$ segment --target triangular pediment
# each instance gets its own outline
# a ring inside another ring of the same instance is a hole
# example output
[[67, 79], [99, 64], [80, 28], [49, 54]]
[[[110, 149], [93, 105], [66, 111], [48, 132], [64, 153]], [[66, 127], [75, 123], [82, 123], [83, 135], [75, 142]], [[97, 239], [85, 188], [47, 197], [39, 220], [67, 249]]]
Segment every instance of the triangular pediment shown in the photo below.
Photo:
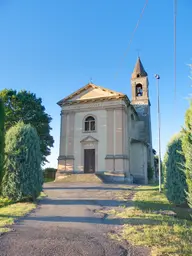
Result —
[[81, 142], [97, 142], [99, 141], [95, 138], [89, 135], [90, 136], [88, 136], [81, 140]]
[[60, 105], [61, 105], [68, 102], [75, 102], [79, 101], [79, 102], [87, 100], [103, 98], [113, 98], [121, 96], [124, 96], [124, 94], [108, 89], [104, 88], [105, 87], [98, 86], [94, 84], [87, 84], [87, 85], [81, 88], [67, 97], [57, 103]]

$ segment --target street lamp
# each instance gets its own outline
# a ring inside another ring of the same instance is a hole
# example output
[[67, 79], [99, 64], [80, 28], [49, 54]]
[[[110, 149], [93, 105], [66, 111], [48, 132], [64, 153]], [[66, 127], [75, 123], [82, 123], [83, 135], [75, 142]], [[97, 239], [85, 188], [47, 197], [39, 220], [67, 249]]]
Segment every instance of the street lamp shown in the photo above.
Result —
[[161, 192], [161, 140], [160, 125], [161, 127], [160, 118], [160, 109], [159, 94], [159, 84], [160, 76], [157, 74], [155, 74], [155, 77], [157, 81], [157, 104], [158, 120], [158, 142], [159, 158], [159, 163], [158, 161], [159, 169], [158, 167], [159, 171], [159, 192]]

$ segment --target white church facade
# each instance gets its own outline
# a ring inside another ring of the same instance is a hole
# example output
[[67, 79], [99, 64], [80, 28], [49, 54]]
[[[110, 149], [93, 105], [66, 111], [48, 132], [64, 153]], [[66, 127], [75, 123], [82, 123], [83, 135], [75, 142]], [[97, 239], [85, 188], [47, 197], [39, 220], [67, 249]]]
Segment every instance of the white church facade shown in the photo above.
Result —
[[60, 145], [58, 161], [57, 178], [61, 178], [66, 173], [96, 173], [96, 174], [109, 172], [118, 174], [123, 173], [128, 180], [133, 178], [133, 182], [147, 184], [147, 171], [148, 165], [153, 166], [154, 162], [153, 157], [151, 128], [150, 105], [148, 85], [149, 86], [147, 74], [139, 58], [138, 59], [131, 78], [132, 94], [132, 100], [130, 101], [127, 95], [90, 83], [81, 88], [67, 97], [57, 103], [61, 108], [61, 120]]

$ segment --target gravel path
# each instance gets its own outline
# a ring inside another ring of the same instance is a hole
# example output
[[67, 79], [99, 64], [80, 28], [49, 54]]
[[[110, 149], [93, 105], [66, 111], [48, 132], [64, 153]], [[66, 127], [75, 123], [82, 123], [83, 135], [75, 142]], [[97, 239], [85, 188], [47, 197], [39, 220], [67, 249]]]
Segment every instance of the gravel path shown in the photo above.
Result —
[[98, 211], [104, 208], [118, 207], [126, 203], [115, 199], [118, 192], [122, 191], [126, 188], [115, 184], [111, 185], [107, 184], [70, 184], [48, 183], [45, 186], [45, 191], [48, 196], [42, 200], [37, 209], [13, 226], [14, 231], [3, 235], [0, 239], [0, 256], [124, 256], [128, 255], [135, 256], [145, 256], [150, 255], [148, 251], [141, 248], [136, 248], [125, 243], [119, 243], [109, 239], [106, 234], [109, 232], [115, 232], [121, 227], [122, 223], [120, 219], [113, 219], [104, 214], [98, 213]]

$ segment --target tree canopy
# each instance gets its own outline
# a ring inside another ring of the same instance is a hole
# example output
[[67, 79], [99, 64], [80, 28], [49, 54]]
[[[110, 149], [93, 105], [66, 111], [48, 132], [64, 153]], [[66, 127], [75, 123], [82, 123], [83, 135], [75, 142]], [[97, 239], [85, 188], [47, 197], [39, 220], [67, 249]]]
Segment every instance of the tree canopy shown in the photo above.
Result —
[[42, 157], [42, 161], [43, 163], [47, 161], [46, 158], [50, 154], [50, 150], [54, 142], [53, 138], [50, 133], [51, 130], [50, 123], [52, 119], [45, 111], [45, 108], [42, 104], [42, 98], [37, 98], [35, 94], [25, 90], [17, 92], [16, 90], [9, 89], [5, 89], [0, 92], [0, 97], [4, 101], [5, 115], [5, 129], [6, 131], [20, 121], [22, 121], [26, 124], [30, 124], [35, 127], [38, 135], [40, 139], [40, 145]]

